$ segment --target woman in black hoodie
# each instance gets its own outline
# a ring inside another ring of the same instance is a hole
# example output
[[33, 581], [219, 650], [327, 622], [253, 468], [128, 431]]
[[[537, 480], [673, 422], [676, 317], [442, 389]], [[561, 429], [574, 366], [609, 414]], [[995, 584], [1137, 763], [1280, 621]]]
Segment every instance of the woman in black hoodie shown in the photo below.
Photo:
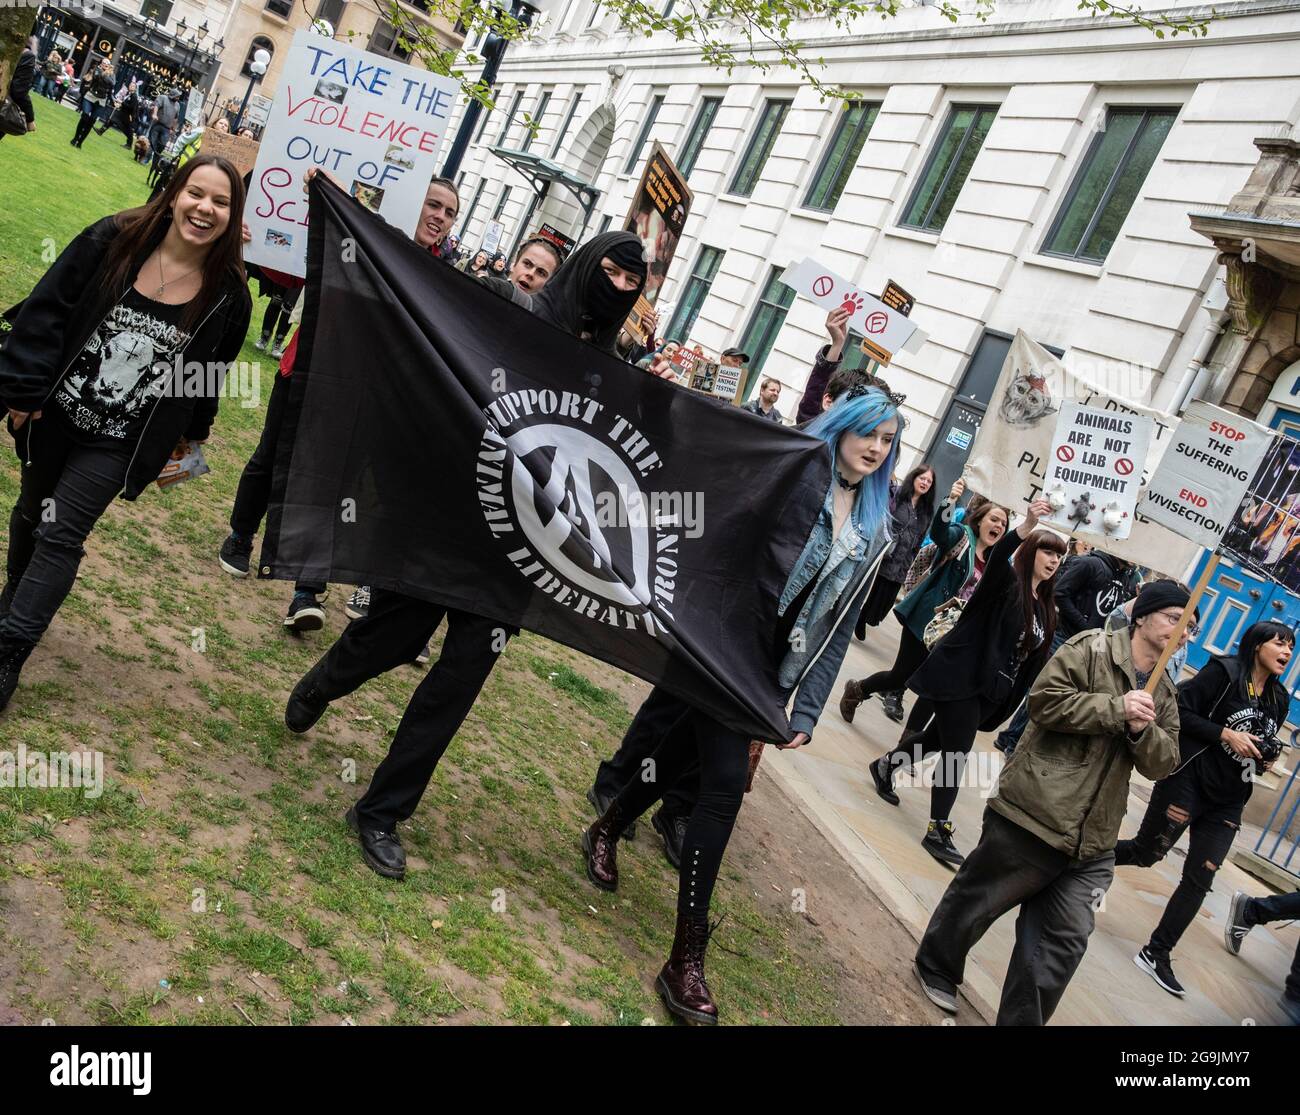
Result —
[[[199, 157], [187, 164], [160, 196], [146, 206], [102, 219], [84, 230], [59, 256], [26, 299], [6, 314], [13, 326], [0, 351], [0, 396], [23, 468], [20, 494], [10, 518], [6, 584], [0, 595], [0, 710], [12, 696], [22, 667], [73, 585], [86, 537], [116, 495], [133, 501], [158, 475], [176, 447], [206, 440], [218, 407], [221, 372], [239, 353], [252, 310], [240, 257], [244, 191], [237, 170], [223, 158]], [[190, 375], [196, 364], [206, 373], [201, 378]]]
[[1190, 827], [1190, 844], [1179, 883], [1148, 943], [1135, 955], [1135, 964], [1167, 991], [1180, 997], [1186, 993], [1171, 968], [1171, 952], [1195, 917], [1235, 837], [1258, 770], [1270, 768], [1282, 749], [1276, 736], [1288, 713], [1289, 695], [1280, 681], [1294, 651], [1295, 631], [1280, 622], [1266, 621], [1253, 624], [1242, 637], [1236, 656], [1212, 657], [1196, 675], [1178, 686], [1180, 766], [1155, 785], [1137, 835], [1116, 845], [1116, 865], [1151, 866], [1163, 858]]
[[1038, 499], [1029, 506], [1025, 520], [1014, 530], [1007, 532], [988, 552], [984, 574], [953, 628], [937, 642], [908, 683], [913, 692], [932, 704], [932, 720], [919, 736], [904, 735], [903, 741], [869, 767], [878, 794], [891, 804], [899, 804], [892, 783], [897, 770], [934, 751], [941, 753], [931, 790], [931, 817], [921, 845], [939, 862], [958, 867], [965, 858], [954, 848], [950, 815], [957, 796], [966, 759], [978, 732], [999, 726], [1020, 702], [1048, 657], [1057, 621], [1054, 593], [1056, 573], [1066, 548], [1063, 538], [1048, 531], [1035, 531], [1039, 517], [1051, 512], [1047, 502]]

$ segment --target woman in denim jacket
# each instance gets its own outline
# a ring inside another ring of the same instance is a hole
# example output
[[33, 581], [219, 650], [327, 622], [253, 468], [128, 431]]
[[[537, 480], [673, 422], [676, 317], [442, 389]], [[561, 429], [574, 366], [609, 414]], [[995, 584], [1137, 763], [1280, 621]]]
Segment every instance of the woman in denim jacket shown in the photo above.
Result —
[[[839, 670], [873, 576], [890, 541], [888, 526], [889, 481], [894, 469], [899, 422], [896, 400], [877, 388], [856, 387], [806, 428], [806, 433], [824, 440], [833, 462], [833, 476], [819, 514], [779, 600], [773, 643], [778, 685], [787, 696], [794, 692], [791, 739], [777, 745], [791, 749], [808, 743]], [[742, 801], [748, 773], [749, 739], [682, 701], [680, 711], [653, 756], [655, 776], [650, 782], [638, 777], [626, 785], [582, 838], [588, 876], [600, 888], [613, 891], [618, 885], [616, 850], [619, 835], [694, 763], [699, 765], [698, 799], [685, 832], [681, 857], [676, 933], [671, 956], [655, 982], [669, 1012], [690, 1022], [715, 1023], [718, 1015], [704, 977], [703, 961], [709, 933], [707, 916], [711, 894]], [[677, 700], [657, 689], [649, 699], [664, 703]]]

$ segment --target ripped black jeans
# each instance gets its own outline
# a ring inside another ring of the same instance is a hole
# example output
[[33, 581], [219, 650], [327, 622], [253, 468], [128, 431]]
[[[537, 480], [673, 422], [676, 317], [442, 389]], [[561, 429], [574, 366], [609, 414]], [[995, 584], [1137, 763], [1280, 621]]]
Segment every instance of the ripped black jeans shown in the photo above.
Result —
[[1181, 878], [1146, 946], [1154, 956], [1167, 958], [1195, 917], [1240, 828], [1245, 802], [1224, 803], [1206, 795], [1192, 764], [1156, 784], [1136, 837], [1119, 841], [1116, 847], [1116, 866], [1131, 865], [1149, 867], [1165, 857], [1184, 831], [1190, 829], [1189, 846]]

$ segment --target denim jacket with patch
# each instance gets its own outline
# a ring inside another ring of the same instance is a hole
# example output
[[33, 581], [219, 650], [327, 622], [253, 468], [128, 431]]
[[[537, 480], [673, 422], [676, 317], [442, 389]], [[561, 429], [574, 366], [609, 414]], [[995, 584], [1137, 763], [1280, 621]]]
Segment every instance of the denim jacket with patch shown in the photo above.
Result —
[[793, 626], [790, 648], [779, 665], [778, 682], [785, 690], [797, 689], [790, 719], [791, 729], [811, 735], [838, 674], [851, 639], [855, 622], [881, 560], [891, 542], [886, 515], [873, 536], [867, 537], [858, 528], [851, 513], [837, 538], [833, 536], [834, 508], [832, 486], [806, 544], [789, 577], [778, 606], [781, 615], [814, 575], [818, 580]]

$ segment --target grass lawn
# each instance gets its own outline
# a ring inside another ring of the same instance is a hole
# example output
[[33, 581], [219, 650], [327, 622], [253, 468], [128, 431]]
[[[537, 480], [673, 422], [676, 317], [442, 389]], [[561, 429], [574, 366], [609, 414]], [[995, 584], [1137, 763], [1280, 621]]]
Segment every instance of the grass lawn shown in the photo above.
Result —
[[[29, 1021], [125, 1023], [618, 1023], [666, 1022], [651, 983], [670, 946], [677, 879], [645, 836], [625, 848], [620, 892], [600, 893], [586, 881], [577, 841], [591, 814], [583, 798], [598, 759], [615, 749], [643, 685], [528, 633], [512, 642], [403, 836], [412, 866], [402, 885], [368, 871], [341, 817], [381, 759], [420, 671], [403, 667], [336, 704], [313, 733], [295, 738], [280, 721], [287, 692], [342, 628], [345, 585], [332, 588], [326, 630], [306, 639], [288, 637], [279, 622], [289, 586], [230, 579], [215, 562], [240, 471], [256, 443], [264, 412], [225, 401], [209, 447], [211, 476], [111, 508], [89, 541], [77, 586], [25, 670], [15, 702], [0, 720], [0, 748], [102, 750], [109, 787], [96, 799], [72, 790], [0, 789], [0, 1001]], [[113, 132], [70, 147], [75, 113], [37, 97], [38, 132], [0, 143], [0, 305], [22, 299], [56, 253], [87, 223], [146, 199], [145, 175]], [[729, 915], [710, 953], [710, 977], [728, 1022], [829, 1023], [841, 1018], [834, 975], [807, 923], [764, 905], [732, 849], [720, 880], [716, 912]], [[17, 494], [18, 462], [6, 449], [0, 462], [0, 500], [7, 512]], [[263, 404], [274, 368], [248, 342], [241, 358], [261, 362]]]

